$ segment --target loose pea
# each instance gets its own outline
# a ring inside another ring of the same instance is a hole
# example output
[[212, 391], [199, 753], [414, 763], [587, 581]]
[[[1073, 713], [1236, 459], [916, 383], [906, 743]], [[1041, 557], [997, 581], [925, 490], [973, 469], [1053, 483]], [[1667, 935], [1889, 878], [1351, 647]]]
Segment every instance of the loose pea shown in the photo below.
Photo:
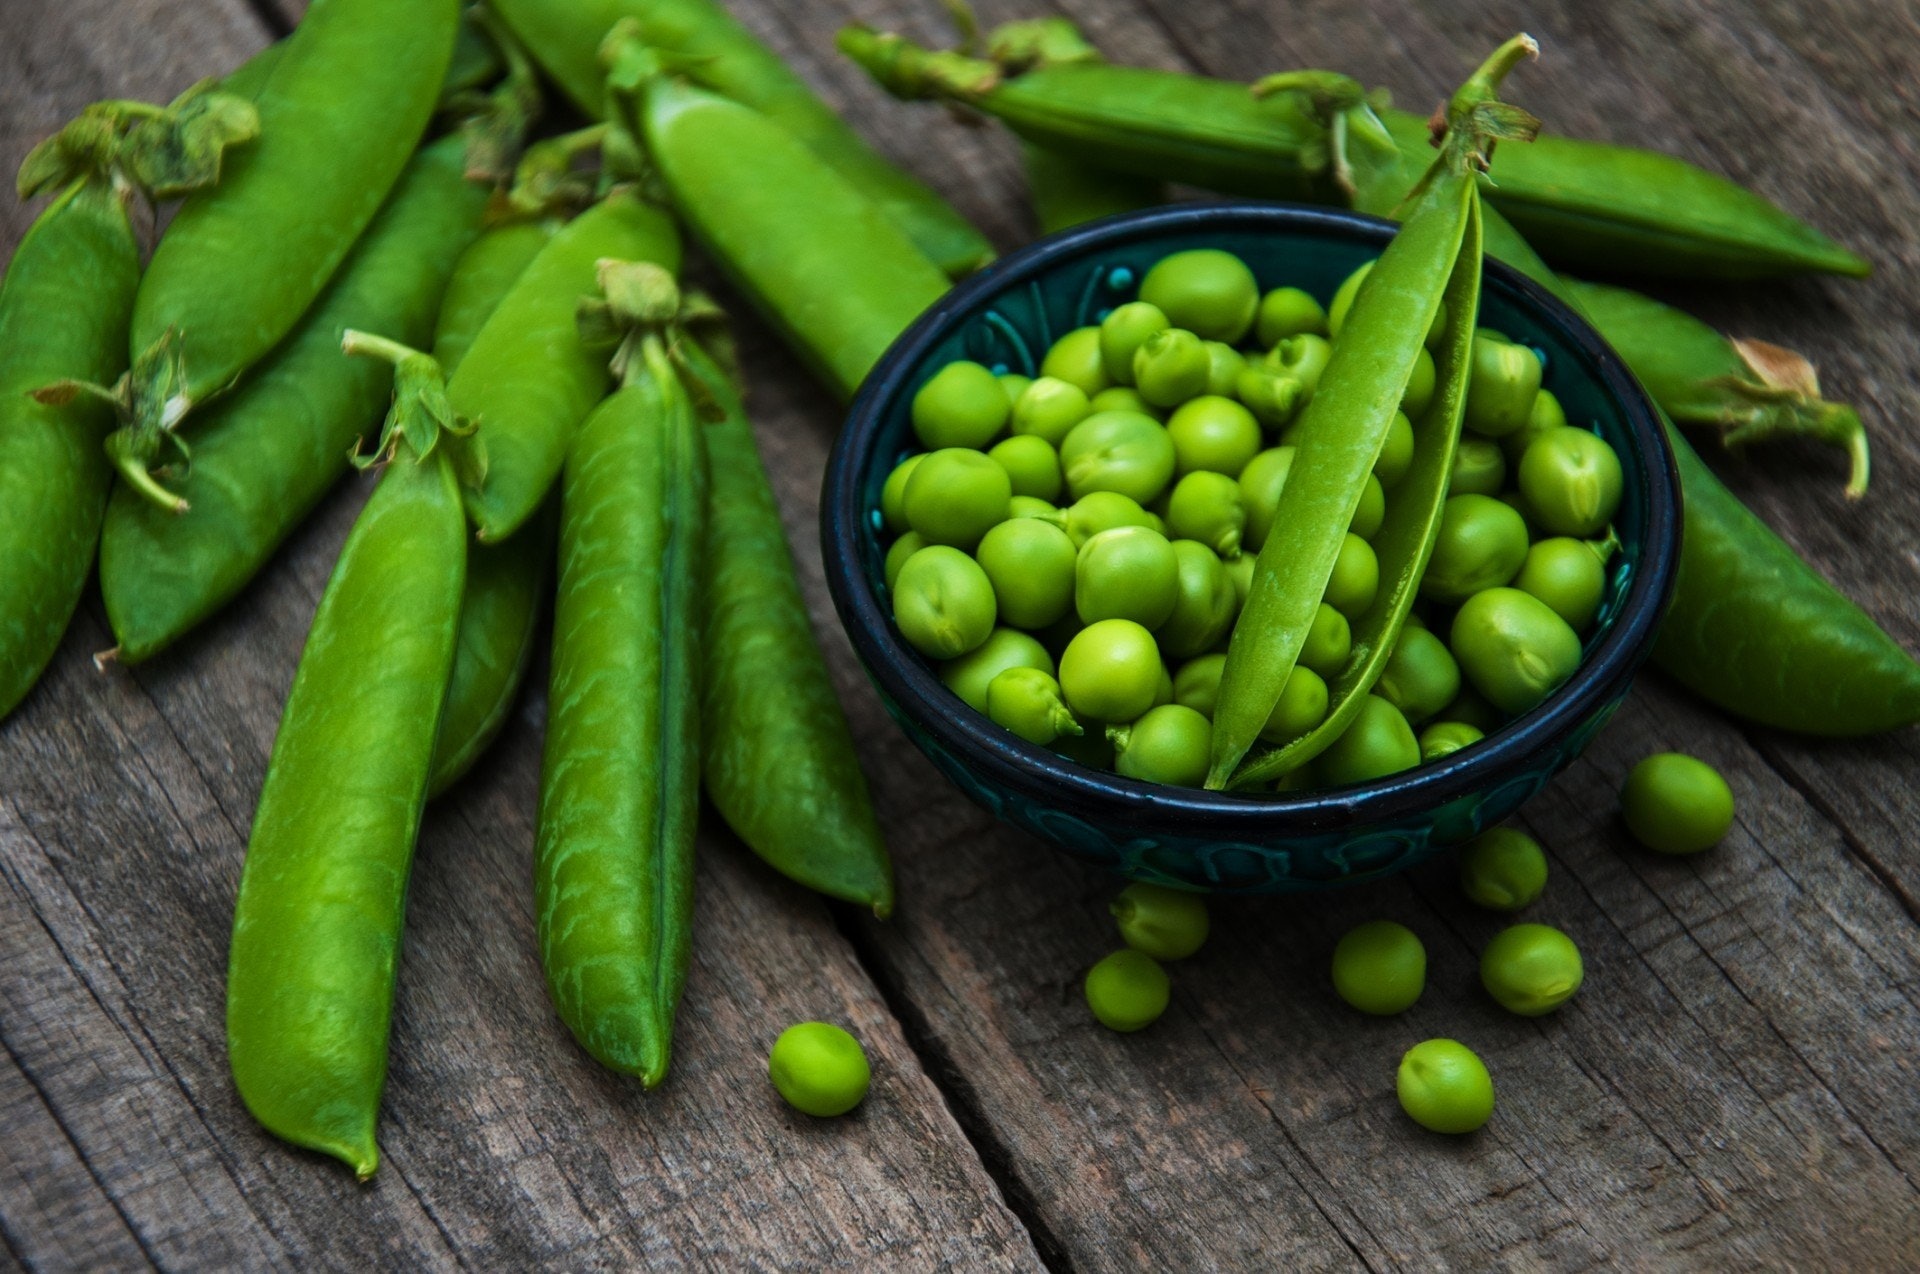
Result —
[[1043, 359], [1040, 370], [1043, 378], [1050, 377], [1065, 381], [1076, 386], [1089, 398], [1107, 387], [1111, 382], [1105, 371], [1100, 349], [1100, 328], [1084, 327], [1066, 333], [1055, 342]]
[[1137, 881], [1123, 889], [1109, 907], [1123, 940], [1129, 948], [1143, 952], [1157, 960], [1176, 960], [1191, 957], [1204, 943], [1210, 929], [1204, 898], [1195, 893]]
[[1242, 538], [1244, 548], [1256, 551], [1263, 545], [1270, 531], [1295, 453], [1293, 447], [1281, 446], [1258, 452], [1239, 473], [1239, 482], [1247, 514], [1247, 523]]
[[1370, 274], [1374, 262], [1369, 261], [1352, 272], [1337, 288], [1328, 309], [1328, 327], [1330, 336], [1337, 337], [1344, 326], [1345, 319], [1361, 287]]
[[1735, 806], [1730, 788], [1715, 768], [1689, 755], [1669, 752], [1652, 755], [1639, 762], [1628, 776], [1621, 793], [1622, 810], [1629, 830], [1646, 847], [1666, 854], [1689, 854], [1703, 851], [1720, 842], [1732, 825]]
[[1217, 701], [1220, 680], [1226, 657], [1223, 653], [1211, 653], [1188, 660], [1174, 677], [1174, 702], [1193, 709], [1211, 718]]
[[1568, 421], [1560, 402], [1551, 392], [1543, 388], [1537, 394], [1526, 424], [1520, 429], [1498, 440], [1511, 467], [1518, 465], [1528, 446], [1549, 429], [1567, 426]]
[[1148, 403], [1163, 407], [1173, 407], [1207, 392], [1211, 370], [1211, 359], [1201, 339], [1190, 330], [1174, 328], [1154, 335], [1141, 346], [1135, 355], [1134, 376], [1136, 389]]
[[1496, 497], [1505, 482], [1507, 467], [1506, 458], [1498, 443], [1476, 438], [1463, 438], [1459, 442], [1450, 472], [1448, 490], [1450, 495], [1475, 494]]
[[1334, 677], [1346, 666], [1352, 650], [1351, 627], [1347, 617], [1323, 601], [1318, 608], [1298, 657], [1298, 663], [1318, 673], [1324, 678]]
[[1249, 410], [1234, 399], [1210, 394], [1187, 401], [1173, 412], [1166, 426], [1175, 448], [1177, 477], [1197, 471], [1207, 471], [1237, 477], [1261, 449], [1262, 435], [1257, 421]]
[[1172, 614], [1156, 628], [1157, 639], [1164, 653], [1177, 658], [1191, 657], [1216, 645], [1229, 633], [1240, 605], [1235, 587], [1219, 557], [1205, 545], [1189, 538], [1171, 542], [1178, 566], [1177, 597]]
[[1484, 739], [1484, 732], [1478, 727], [1458, 721], [1440, 721], [1429, 725], [1418, 734], [1422, 763], [1440, 759]]
[[931, 450], [954, 447], [983, 448], [1005, 427], [1011, 411], [1005, 392], [991, 371], [976, 362], [961, 360], [947, 364], [921, 387], [911, 402], [912, 427], [924, 446]]
[[1209, 359], [1209, 370], [1207, 394], [1219, 397], [1230, 398], [1235, 394], [1239, 375], [1247, 366], [1247, 359], [1230, 345], [1217, 341], [1205, 341]]
[[1175, 484], [1168, 505], [1166, 519], [1172, 535], [1178, 538], [1199, 541], [1224, 558], [1239, 556], [1247, 513], [1240, 486], [1234, 478], [1218, 472], [1200, 470], [1188, 474]]
[[1375, 693], [1400, 709], [1410, 724], [1417, 724], [1428, 719], [1445, 707], [1458, 693], [1461, 683], [1459, 667], [1443, 641], [1425, 628], [1407, 627], [1402, 630], [1375, 687]]
[[1397, 923], [1383, 920], [1364, 923], [1347, 932], [1337, 943], [1332, 956], [1332, 979], [1338, 995], [1354, 1008], [1373, 1015], [1386, 1016], [1401, 1013], [1416, 1003], [1424, 989], [1427, 959], [1423, 944], [1411, 930]]
[[1254, 554], [1244, 553], [1239, 557], [1225, 563], [1229, 578], [1235, 589], [1240, 605], [1244, 608], [1250, 588], [1256, 559]]
[[968, 555], [948, 546], [934, 545], [916, 551], [901, 567], [892, 592], [894, 616], [906, 640], [921, 653], [935, 659], [952, 659], [982, 644], [993, 631], [997, 610], [993, 588], [984, 571]]
[[1131, 948], [1124, 948], [1111, 954], [1094, 965], [1085, 978], [1084, 992], [1089, 1008], [1101, 1024], [1117, 1032], [1134, 1032], [1150, 1025], [1164, 1013], [1171, 996], [1168, 975], [1152, 957]]
[[1423, 348], [1419, 351], [1407, 386], [1402, 395], [1401, 411], [1411, 420], [1423, 416], [1431, 402], [1437, 383], [1437, 368], [1429, 351]]
[[1311, 398], [1331, 357], [1331, 343], [1324, 338], [1310, 333], [1286, 338], [1275, 346], [1265, 358], [1264, 363], [1282, 375], [1291, 377], [1300, 384], [1302, 399]]
[[1106, 722], [1134, 721], [1153, 705], [1164, 669], [1152, 633], [1135, 621], [1108, 618], [1088, 625], [1072, 638], [1059, 661], [1059, 678], [1067, 703], [1076, 716]]
[[1327, 314], [1316, 298], [1297, 287], [1280, 287], [1269, 291], [1261, 299], [1256, 318], [1256, 339], [1262, 347], [1270, 348], [1289, 337], [1304, 334], [1328, 336]]
[[1077, 385], [1055, 377], [1043, 376], [1031, 384], [1015, 404], [1012, 414], [1012, 432], [1017, 436], [1031, 434], [1057, 447], [1071, 429], [1091, 413], [1090, 397]]
[[1377, 477], [1384, 489], [1390, 490], [1397, 486], [1410, 468], [1414, 457], [1416, 441], [1411, 421], [1405, 410], [1396, 413], [1390, 424], [1378, 456], [1373, 467], [1373, 476]]
[[1193, 249], [1171, 254], [1154, 265], [1142, 281], [1139, 299], [1157, 306], [1175, 326], [1189, 330], [1207, 339], [1237, 344], [1252, 326], [1260, 300], [1257, 282], [1247, 265], [1231, 253], [1215, 249]]
[[1134, 384], [1134, 355], [1148, 339], [1172, 326], [1167, 317], [1157, 306], [1143, 302], [1133, 302], [1114, 308], [1100, 324], [1100, 348], [1103, 366], [1109, 380], [1121, 386]]
[[1056, 521], [1068, 534], [1077, 548], [1102, 531], [1122, 526], [1136, 526], [1151, 527], [1155, 519], [1136, 500], [1116, 492], [1096, 491], [1081, 497], [1072, 505], [1058, 514]]
[[1419, 746], [1411, 728], [1399, 710], [1379, 695], [1367, 695], [1354, 721], [1316, 761], [1315, 776], [1327, 786], [1343, 786], [1371, 781], [1415, 767], [1420, 761]]
[[1460, 854], [1460, 883], [1468, 899], [1477, 905], [1497, 911], [1512, 912], [1524, 908], [1537, 899], [1545, 887], [1548, 871], [1545, 855], [1538, 843], [1525, 833], [1510, 827], [1495, 827], [1468, 842]]
[[1476, 494], [1455, 495], [1446, 500], [1428, 565], [1419, 585], [1422, 597], [1443, 604], [1456, 604], [1481, 591], [1509, 583], [1520, 568], [1528, 551], [1526, 523], [1515, 511], [1495, 498]]
[[889, 589], [893, 588], [900, 570], [907, 559], [920, 549], [928, 546], [924, 537], [913, 531], [907, 531], [896, 539], [888, 550], [883, 568], [886, 585]]
[[1013, 494], [1051, 501], [1058, 497], [1064, 483], [1059, 456], [1054, 447], [1042, 439], [1031, 435], [1006, 438], [993, 446], [986, 454], [1008, 472]]
[[1481, 1128], [1492, 1115], [1495, 1102], [1493, 1085], [1484, 1063], [1469, 1049], [1452, 1039], [1430, 1039], [1414, 1046], [1403, 1057], [1396, 1076], [1396, 1092], [1404, 1111], [1426, 1130], [1448, 1134], [1465, 1134]]
[[1141, 396], [1138, 390], [1129, 385], [1116, 385], [1101, 391], [1090, 400], [1091, 412], [1123, 411], [1147, 416], [1163, 424], [1166, 412]]
[[1363, 615], [1373, 603], [1379, 584], [1379, 568], [1377, 558], [1369, 543], [1350, 532], [1345, 535], [1324, 595], [1324, 601], [1352, 621]]
[[1060, 517], [1060, 511], [1056, 505], [1036, 497], [1015, 495], [1009, 499], [1008, 519], [1026, 519]]
[[1549, 926], [1524, 922], [1498, 933], [1483, 953], [1480, 968], [1482, 983], [1491, 996], [1507, 1010], [1523, 1016], [1541, 1016], [1557, 1008], [1576, 993], [1583, 982], [1583, 963], [1576, 945], [1562, 932]]
[[1163, 662], [1158, 673], [1153, 698], [1150, 705], [1150, 709], [1173, 704], [1173, 689], [1171, 676]]
[[972, 549], [988, 529], [1005, 519], [1013, 489], [1006, 470], [978, 450], [947, 448], [928, 453], [907, 479], [903, 503], [908, 524], [933, 544]]
[[1121, 527], [1094, 535], [1080, 549], [1076, 558], [1074, 600], [1076, 612], [1083, 623], [1127, 618], [1151, 630], [1168, 621], [1179, 599], [1179, 558], [1167, 538], [1145, 527]]
[[815, 1021], [793, 1025], [779, 1035], [769, 1055], [769, 1076], [778, 1093], [797, 1110], [818, 1117], [834, 1117], [850, 1111], [865, 1098], [871, 1083], [871, 1068], [857, 1039], [839, 1026]]
[[1108, 735], [1115, 748], [1115, 768], [1122, 776], [1177, 786], [1199, 786], [1204, 782], [1209, 758], [1211, 727], [1208, 718], [1195, 710], [1171, 702], [1154, 707], [1130, 725], [1109, 726]]
[[1485, 732], [1496, 728], [1503, 722], [1503, 714], [1489, 702], [1468, 682], [1463, 679], [1461, 690], [1454, 700], [1439, 714], [1444, 720], [1471, 725]]
[[1047, 672], [1035, 667], [1014, 667], [1002, 671], [988, 683], [985, 711], [991, 720], [1026, 740], [1044, 746], [1050, 744], [1063, 735], [1076, 736], [1084, 732], [1064, 702], [1058, 682]]
[[1349, 527], [1349, 531], [1370, 543], [1383, 524], [1386, 508], [1384, 488], [1377, 475], [1369, 474]]
[[1588, 536], [1599, 533], [1612, 519], [1622, 495], [1622, 470], [1617, 454], [1603, 439], [1584, 430], [1566, 427], [1546, 431], [1529, 446], [1518, 467], [1518, 484], [1537, 525], [1555, 535]]
[[1283, 744], [1301, 736], [1319, 725], [1327, 715], [1331, 695], [1325, 680], [1308, 667], [1296, 666], [1289, 675], [1266, 723], [1260, 732], [1260, 737], [1269, 743]]
[[1292, 420], [1304, 400], [1299, 382], [1262, 364], [1249, 363], [1237, 373], [1233, 392], [1263, 425], [1271, 429], [1281, 429]]
[[1532, 595], [1510, 588], [1492, 588], [1472, 595], [1459, 609], [1452, 625], [1450, 645], [1464, 675], [1483, 696], [1503, 711], [1517, 715], [1532, 709], [1574, 674], [1581, 656], [1580, 640], [1563, 619]]
[[1014, 628], [996, 627], [985, 641], [972, 650], [943, 664], [938, 674], [943, 684], [975, 711], [986, 712], [988, 685], [1002, 672], [1011, 668], [1032, 668], [1051, 674], [1055, 664], [1043, 646], [1031, 635]]
[[1061, 444], [1060, 455], [1068, 491], [1076, 500], [1093, 491], [1111, 491], [1127, 496], [1143, 506], [1156, 498], [1166, 487], [1173, 474], [1175, 459], [1174, 445], [1166, 429], [1146, 415], [1117, 411], [1093, 414], [1074, 427]]
[[1464, 414], [1465, 426], [1488, 438], [1501, 438], [1526, 427], [1541, 383], [1542, 365], [1536, 353], [1482, 329], [1475, 332], [1472, 344], [1472, 364]]
[[1530, 547], [1518, 573], [1512, 581], [1513, 586], [1538, 598], [1563, 619], [1577, 633], [1585, 632], [1593, 623], [1605, 592], [1606, 570], [1599, 554], [1586, 541], [1565, 537], [1540, 540]]
[[926, 453], [918, 453], [906, 458], [891, 471], [883, 486], [881, 502], [884, 523], [888, 529], [897, 533], [906, 531], [908, 527], [904, 501], [906, 485], [913, 471], [924, 459]]
[[1027, 389], [1031, 387], [1034, 379], [1018, 373], [1007, 372], [998, 374], [996, 378], [1008, 400], [1010, 411]]
[[1038, 518], [1019, 518], [1000, 523], [986, 532], [975, 554], [996, 595], [999, 617], [1005, 623], [1027, 629], [1042, 629], [1067, 614], [1073, 603], [1077, 550], [1067, 532]]

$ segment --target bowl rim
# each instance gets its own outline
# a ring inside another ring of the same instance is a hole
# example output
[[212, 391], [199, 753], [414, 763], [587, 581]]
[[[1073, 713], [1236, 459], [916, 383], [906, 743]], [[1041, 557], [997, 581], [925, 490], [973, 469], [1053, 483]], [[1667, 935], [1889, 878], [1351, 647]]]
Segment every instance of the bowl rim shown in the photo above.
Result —
[[1106, 218], [1038, 240], [958, 283], [892, 344], [858, 391], [828, 460], [819, 512], [828, 590], [851, 644], [884, 696], [949, 752], [998, 785], [1108, 821], [1123, 817], [1143, 835], [1160, 832], [1259, 842], [1421, 817], [1496, 785], [1543, 747], [1558, 741], [1619, 695], [1648, 655], [1678, 572], [1682, 504], [1676, 464], [1658, 412], [1623, 362], [1586, 320], [1539, 284], [1506, 264], [1486, 258], [1483, 286], [1500, 289], [1531, 311], [1595, 369], [1603, 390], [1619, 403], [1632, 448], [1622, 459], [1644, 490], [1643, 554], [1614, 623], [1569, 681], [1540, 704], [1469, 748], [1370, 783], [1293, 794], [1220, 792], [1150, 783], [1087, 767], [1005, 730], [961, 701], [898, 636], [877, 588], [870, 586], [860, 561], [862, 477], [893, 399], [905, 391], [921, 360], [987, 302], [1073, 259], [1175, 232], [1301, 230], [1384, 248], [1398, 224], [1363, 213], [1279, 202], [1205, 201], [1164, 206]]

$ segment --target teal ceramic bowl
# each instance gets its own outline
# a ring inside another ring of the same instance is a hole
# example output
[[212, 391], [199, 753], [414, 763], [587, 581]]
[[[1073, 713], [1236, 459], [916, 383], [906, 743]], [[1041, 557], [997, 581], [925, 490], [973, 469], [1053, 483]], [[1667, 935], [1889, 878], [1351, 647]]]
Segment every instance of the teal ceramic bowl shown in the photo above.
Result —
[[908, 419], [911, 397], [935, 371], [957, 358], [1031, 376], [1052, 340], [1133, 298], [1144, 271], [1171, 251], [1219, 247], [1243, 257], [1265, 288], [1293, 284], [1327, 299], [1351, 270], [1385, 250], [1392, 223], [1352, 213], [1278, 204], [1185, 204], [1117, 217], [1042, 240], [959, 285], [898, 341], [865, 384], [829, 460], [821, 527], [829, 587], [844, 627], [891, 715], [944, 775], [993, 813], [1072, 854], [1136, 880], [1221, 892], [1294, 892], [1367, 881], [1404, 869], [1507, 818], [1580, 752], [1615, 712], [1647, 654], [1674, 580], [1680, 540], [1680, 497], [1671, 454], [1656, 412], [1625, 367], [1589, 325], [1537, 285], [1504, 266], [1488, 262], [1480, 321], [1539, 351], [1570, 422], [1596, 430], [1621, 456], [1626, 483], [1616, 525], [1623, 547], [1611, 565], [1606, 599], [1577, 674], [1548, 700], [1471, 747], [1409, 771], [1363, 785], [1294, 794], [1232, 794], [1148, 784], [1084, 766], [1011, 734], [961, 702], [899, 635], [882, 580], [885, 542], [879, 505], [884, 478], [916, 446]]

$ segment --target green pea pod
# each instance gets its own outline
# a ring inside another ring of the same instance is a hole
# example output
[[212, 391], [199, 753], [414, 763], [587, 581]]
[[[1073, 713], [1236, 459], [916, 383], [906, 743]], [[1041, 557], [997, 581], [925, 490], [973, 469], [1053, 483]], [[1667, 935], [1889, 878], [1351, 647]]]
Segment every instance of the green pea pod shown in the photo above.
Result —
[[[539, 945], [552, 1001], [578, 1041], [596, 1059], [653, 1087], [664, 1078], [670, 1060], [672, 1023], [688, 965], [699, 785], [699, 622], [707, 474], [701, 426], [658, 332], [637, 330], [622, 350], [624, 384], [584, 422], [569, 454], [562, 489], [559, 574], [534, 882]], [[649, 286], [658, 294], [671, 287], [671, 278], [655, 268]]]
[[456, 264], [442, 296], [433, 341], [433, 356], [450, 376], [457, 369], [485, 324], [553, 236], [558, 226], [547, 220], [512, 221], [486, 230], [467, 247]]
[[111, 382], [125, 367], [125, 336], [139, 274], [139, 253], [121, 195], [104, 179], [84, 178], [71, 184], [42, 212], [16, 249], [0, 289], [0, 509], [0, 650], [0, 718], [6, 717], [34, 685], [54, 653], [85, 585], [112, 475], [99, 444], [114, 420], [111, 406], [93, 395], [74, 396], [61, 407], [37, 401], [29, 393], [64, 377], [98, 383]]
[[[1436, 532], [1460, 424], [1478, 296], [1482, 249], [1477, 175], [1496, 139], [1530, 137], [1538, 122], [1493, 97], [1506, 72], [1538, 47], [1524, 35], [1500, 47], [1454, 96], [1448, 110], [1448, 132], [1440, 155], [1409, 199], [1410, 212], [1350, 309], [1318, 387], [1297, 425], [1293, 467], [1229, 645], [1217, 702], [1208, 786], [1215, 789], [1296, 768], [1333, 742], [1363, 704], [1409, 611]], [[1347, 530], [1443, 298], [1449, 317], [1442, 392], [1423, 418], [1426, 454], [1406, 483], [1415, 488], [1395, 500], [1379, 536], [1383, 574], [1392, 581], [1354, 629], [1356, 653], [1337, 682], [1335, 704], [1324, 724], [1254, 768], [1237, 769], [1268, 721], [1313, 622]]]
[[138, 663], [164, 649], [227, 603], [256, 573], [348, 468], [348, 452], [378, 418], [392, 387], [392, 369], [377, 361], [342, 357], [340, 335], [349, 328], [378, 332], [410, 347], [425, 344], [441, 294], [463, 248], [478, 232], [488, 193], [463, 178], [464, 148], [459, 137], [448, 137], [421, 151], [338, 273], [291, 335], [233, 392], [210, 406], [195, 421], [193, 463], [168, 486], [189, 506], [184, 513], [161, 508], [129, 484], [117, 488], [108, 509], [100, 550], [100, 587], [121, 660]]
[[705, 430], [711, 473], [703, 638], [702, 733], [706, 793], [742, 840], [775, 870], [818, 892], [863, 906], [884, 919], [892, 910], [894, 877], [848, 726], [808, 617], [778, 509], [736, 386], [730, 377], [695, 347], [688, 361], [724, 414]]
[[1808, 437], [1846, 449], [1850, 464], [1846, 495], [1855, 500], [1865, 495], [1870, 472], [1869, 444], [1863, 422], [1853, 408], [1821, 399], [1816, 371], [1803, 356], [1766, 342], [1725, 338], [1709, 325], [1650, 298], [1625, 289], [1563, 279], [1586, 316], [1621, 355], [1641, 383], [1676, 423], [1720, 429], [1724, 444], [1735, 448], [1778, 437]]
[[572, 434], [608, 389], [605, 359], [582, 345], [574, 322], [578, 298], [594, 291], [597, 261], [607, 259], [651, 262], [671, 271], [678, 268], [681, 244], [672, 220], [628, 191], [617, 191], [561, 229], [532, 262], [476, 336], [448, 383], [448, 392], [458, 413], [479, 423], [476, 439], [486, 467], [483, 484], [467, 491], [468, 511], [483, 544], [504, 540], [534, 513], [559, 475]]
[[401, 362], [385, 472], [353, 527], [317, 609], [284, 712], [257, 809], [236, 904], [228, 981], [229, 1062], [241, 1097], [262, 1126], [286, 1141], [336, 1156], [366, 1180], [379, 1164], [375, 1129], [386, 1070], [389, 1026], [408, 880], [453, 653], [468, 549], [462, 505], [452, 465], [436, 434], [447, 418], [437, 367], [423, 354]]
[[991, 261], [993, 248], [979, 232], [937, 194], [881, 157], [773, 52], [711, 0], [579, 0], [558, 6], [541, 0], [496, 0], [493, 7], [569, 96], [589, 115], [606, 116], [604, 73], [599, 56], [602, 38], [623, 18], [636, 23], [639, 37], [654, 47], [683, 56], [697, 82], [768, 116], [822, 159], [871, 202], [932, 261], [955, 278]]

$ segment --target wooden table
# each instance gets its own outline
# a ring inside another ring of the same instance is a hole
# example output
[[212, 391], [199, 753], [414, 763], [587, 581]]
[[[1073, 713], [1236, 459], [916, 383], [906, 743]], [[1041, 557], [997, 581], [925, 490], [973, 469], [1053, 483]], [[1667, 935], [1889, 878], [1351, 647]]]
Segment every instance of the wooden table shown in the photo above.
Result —
[[[1169, 1015], [1136, 1038], [1099, 1029], [1080, 1004], [1080, 973], [1116, 943], [1105, 906], [1115, 883], [994, 822], [945, 784], [883, 716], [826, 604], [814, 527], [818, 481], [839, 412], [757, 324], [742, 320], [755, 411], [806, 584], [898, 860], [902, 906], [890, 924], [834, 909], [772, 875], [711, 818], [703, 842], [696, 952], [671, 1081], [652, 1095], [590, 1063], [549, 1010], [534, 950], [528, 881], [543, 699], [531, 693], [509, 738], [428, 815], [415, 877], [381, 1137], [387, 1160], [373, 1184], [266, 1137], [240, 1107], [225, 1068], [222, 991], [230, 913], [256, 792], [310, 615], [365, 484], [343, 487], [238, 602], [179, 651], [133, 671], [96, 672], [87, 655], [109, 644], [97, 597], [88, 598], [44, 683], [0, 733], [0, 1257], [40, 1268], [749, 1266], [1151, 1268], [1827, 1265], [1883, 1269], [1920, 1260], [1920, 974], [1916, 735], [1825, 745], [1734, 725], [1650, 673], [1612, 727], [1520, 820], [1549, 847], [1553, 877], [1531, 916], [1566, 928], [1587, 956], [1587, 989], [1550, 1019], [1509, 1017], [1477, 989], [1476, 953], [1502, 921], [1465, 905], [1443, 861], [1380, 885], [1301, 900], [1220, 902], [1206, 951], [1178, 968]], [[1659, 146], [1751, 184], [1874, 258], [1876, 279], [1671, 293], [1726, 327], [1801, 347], [1876, 426], [1874, 492], [1857, 508], [1841, 500], [1838, 456], [1805, 446], [1719, 464], [1742, 495], [1908, 645], [1920, 648], [1920, 393], [1909, 370], [1920, 364], [1920, 34], [1911, 7], [1868, 0], [1548, 0], [1467, 5], [1433, 0], [1059, 0], [1112, 57], [1244, 78], [1288, 66], [1336, 66], [1424, 108], [1502, 37], [1525, 25], [1547, 50], [1511, 87], [1556, 130]], [[288, 0], [7, 0], [0, 21], [0, 167], [96, 97], [165, 98], [287, 29]], [[857, 18], [944, 40], [932, 0], [739, 0], [735, 7], [890, 154], [939, 186], [1007, 248], [1030, 233], [1009, 139], [884, 100], [832, 51], [836, 25]], [[1685, 861], [1634, 851], [1609, 811], [1631, 762], [1663, 747], [1699, 753], [1730, 777], [1741, 817], [1721, 848]], [[847, 1022], [873, 1054], [877, 1083], [857, 1116], [821, 1123], [786, 1111], [764, 1079], [765, 1051], [779, 1028], [811, 1016]], [[1393, 1068], [1408, 1044], [1437, 1034], [1470, 1041], [1495, 1073], [1501, 1108], [1484, 1132], [1461, 1140], [1425, 1135], [1396, 1109]], [[1432, 985], [1405, 1017], [1365, 1021], [1332, 997], [1325, 962], [1345, 927], [1381, 915], [1409, 923], [1429, 945]], [[32, 210], [0, 211], [0, 245], [16, 241]], [[996, 0], [986, 18], [1032, 16], [1034, 7]]]

